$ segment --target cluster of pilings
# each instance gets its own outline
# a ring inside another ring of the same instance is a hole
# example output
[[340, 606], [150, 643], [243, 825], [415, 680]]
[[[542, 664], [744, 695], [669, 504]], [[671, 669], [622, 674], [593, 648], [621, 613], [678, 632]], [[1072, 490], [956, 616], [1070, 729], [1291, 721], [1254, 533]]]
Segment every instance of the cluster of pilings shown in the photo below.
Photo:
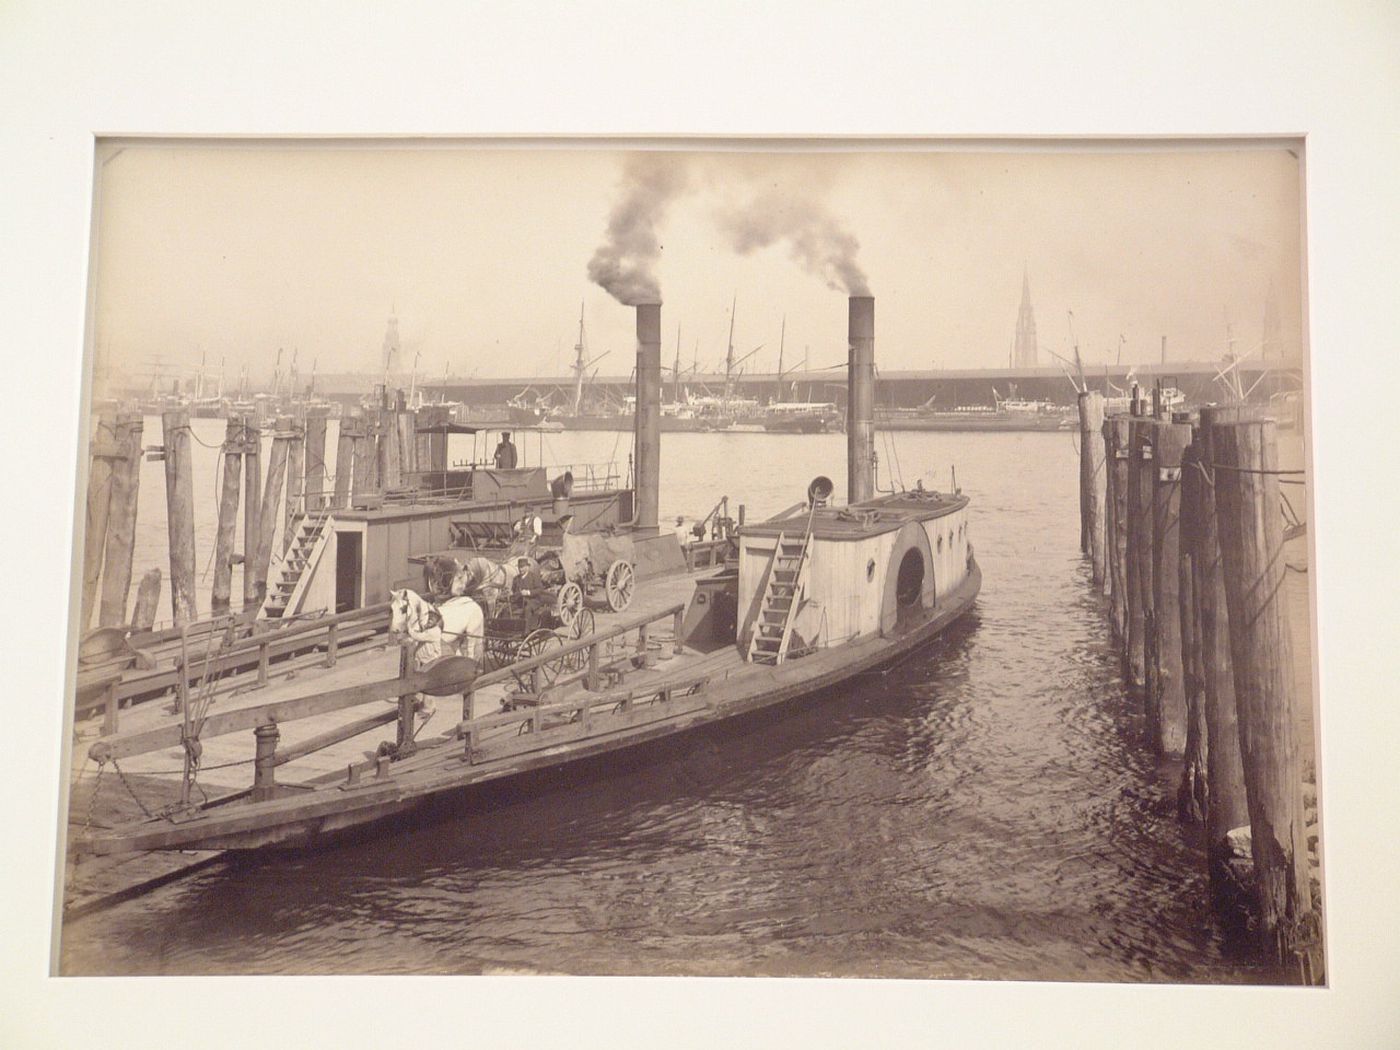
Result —
[[1203, 828], [1212, 897], [1228, 927], [1252, 932], [1260, 947], [1302, 982], [1321, 980], [1320, 906], [1313, 896], [1304, 799], [1304, 749], [1293, 679], [1285, 588], [1282, 482], [1291, 471], [1279, 470], [1275, 421], [1243, 405], [1202, 408], [1198, 414], [1165, 412], [1157, 389], [1149, 406], [1135, 386], [1130, 413], [1106, 418], [1100, 393], [1079, 394], [1081, 547], [1091, 561], [1093, 582], [1107, 594], [1111, 633], [1133, 694], [1141, 699], [1148, 743], [1157, 754], [1184, 761], [1177, 808], [1182, 821]]
[[[261, 432], [253, 415], [229, 417], [220, 453], [222, 468], [209, 613], [220, 616], [232, 610], [232, 566], [242, 564], [242, 609], [249, 614], [260, 608], [267, 594], [268, 576], [278, 535], [282, 554], [290, 543], [303, 516], [372, 502], [387, 489], [397, 488], [427, 457], [428, 434], [418, 434], [415, 414], [406, 409], [401, 397], [380, 396], [380, 407], [341, 418], [334, 476], [326, 469], [327, 418], [316, 414], [279, 416], [273, 424], [272, 441], [264, 470]], [[134, 608], [128, 616], [142, 456], [143, 418], [134, 406], [100, 408], [94, 426], [86, 510], [80, 630], [89, 630], [96, 610], [97, 626], [149, 630], [155, 622], [162, 572], [152, 567], [141, 579]], [[161, 414], [162, 444], [143, 447], [148, 459], [164, 461], [172, 620], [179, 627], [198, 619], [192, 439], [188, 410], [175, 407]], [[241, 488], [243, 508], [243, 551], [235, 550]]]

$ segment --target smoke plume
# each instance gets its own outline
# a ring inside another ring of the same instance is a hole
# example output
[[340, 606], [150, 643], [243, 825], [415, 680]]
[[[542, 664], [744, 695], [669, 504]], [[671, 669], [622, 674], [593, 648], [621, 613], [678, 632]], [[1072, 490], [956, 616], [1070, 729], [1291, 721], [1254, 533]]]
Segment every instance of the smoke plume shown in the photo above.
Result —
[[859, 248], [859, 241], [817, 201], [772, 189], [741, 205], [729, 207], [719, 213], [718, 224], [738, 253], [747, 254], [780, 242], [785, 243], [793, 260], [809, 272], [823, 279], [830, 288], [852, 295], [869, 295], [868, 279], [856, 260]]
[[628, 157], [623, 174], [623, 196], [610, 214], [605, 240], [588, 264], [588, 277], [625, 305], [661, 301], [659, 282], [654, 270], [662, 252], [656, 228], [673, 200], [687, 187], [687, 172], [684, 160], [673, 153], [639, 153]]

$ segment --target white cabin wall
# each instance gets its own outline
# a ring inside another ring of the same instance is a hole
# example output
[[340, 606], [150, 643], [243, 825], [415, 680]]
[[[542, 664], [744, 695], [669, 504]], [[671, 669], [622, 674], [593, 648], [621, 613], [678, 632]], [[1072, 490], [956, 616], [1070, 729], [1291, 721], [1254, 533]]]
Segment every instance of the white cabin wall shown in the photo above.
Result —
[[942, 601], [944, 597], [962, 583], [967, 574], [967, 517], [966, 508], [962, 508], [949, 514], [923, 522], [933, 556], [937, 600]]

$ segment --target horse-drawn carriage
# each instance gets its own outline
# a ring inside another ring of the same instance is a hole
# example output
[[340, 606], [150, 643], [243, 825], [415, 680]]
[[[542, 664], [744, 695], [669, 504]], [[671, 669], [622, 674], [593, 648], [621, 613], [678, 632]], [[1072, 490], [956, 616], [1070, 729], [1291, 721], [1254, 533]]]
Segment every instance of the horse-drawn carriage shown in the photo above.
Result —
[[[594, 632], [594, 607], [620, 612], [629, 607], [636, 587], [630, 537], [600, 533], [564, 534], [559, 548], [515, 546], [499, 561], [476, 555], [462, 563], [444, 554], [425, 559], [425, 585], [434, 604], [444, 603], [453, 595], [469, 596], [480, 606], [484, 621], [481, 650], [483, 670], [488, 671], [541, 655]], [[582, 650], [546, 663], [540, 670], [544, 685], [551, 683], [562, 673], [580, 669], [586, 657]]]

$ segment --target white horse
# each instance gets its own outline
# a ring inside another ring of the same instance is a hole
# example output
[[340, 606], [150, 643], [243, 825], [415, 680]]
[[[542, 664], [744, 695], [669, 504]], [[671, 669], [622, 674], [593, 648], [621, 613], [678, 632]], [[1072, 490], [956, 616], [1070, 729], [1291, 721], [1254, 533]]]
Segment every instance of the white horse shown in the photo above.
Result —
[[391, 632], [405, 634], [417, 644], [414, 655], [417, 669], [421, 670], [443, 656], [458, 653], [480, 664], [483, 652], [485, 617], [480, 605], [470, 596], [453, 597], [435, 606], [411, 589], [390, 591]]

